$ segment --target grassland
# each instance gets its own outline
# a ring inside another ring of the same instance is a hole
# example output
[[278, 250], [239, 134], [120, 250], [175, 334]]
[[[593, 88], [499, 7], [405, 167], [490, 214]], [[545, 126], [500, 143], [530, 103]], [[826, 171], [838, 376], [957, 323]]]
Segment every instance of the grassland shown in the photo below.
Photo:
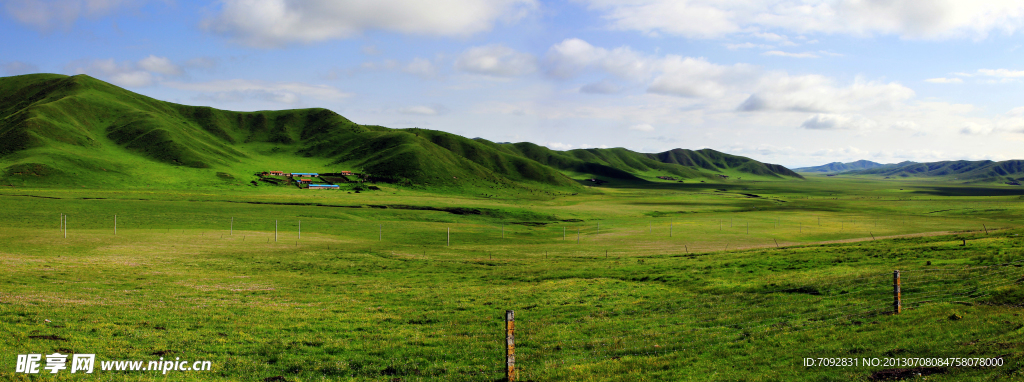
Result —
[[[535, 381], [678, 381], [682, 380], [845, 381], [905, 373], [929, 380], [1024, 380], [1020, 363], [1024, 350], [1021, 277], [1024, 260], [1021, 190], [1009, 187], [973, 187], [937, 182], [813, 178], [794, 182], [669, 183], [586, 189], [575, 195], [540, 192], [448, 194], [384, 185], [376, 192], [303, 191], [291, 187], [207, 188], [191, 191], [4, 187], [0, 192], [0, 333], [0, 380], [29, 379], [11, 372], [18, 353], [96, 353], [100, 360], [154, 360], [163, 357], [213, 361], [212, 372], [98, 372], [92, 375], [35, 376], [33, 380], [271, 380], [489, 381], [502, 379], [504, 311], [515, 310], [520, 378]], [[1004, 357], [1006, 365], [992, 368], [803, 367], [807, 357]], [[892, 316], [892, 271], [901, 269], [905, 312]], [[61, 213], [68, 216], [67, 239], [59, 229]]]

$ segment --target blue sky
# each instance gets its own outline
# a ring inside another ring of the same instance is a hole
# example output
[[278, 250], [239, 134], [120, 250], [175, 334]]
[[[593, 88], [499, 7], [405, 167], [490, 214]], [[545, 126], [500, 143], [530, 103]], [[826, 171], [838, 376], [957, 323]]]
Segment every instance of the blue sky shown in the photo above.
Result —
[[158, 99], [238, 111], [325, 107], [359, 123], [401, 128], [422, 127], [500, 142], [530, 141], [557, 149], [622, 146], [640, 152], [708, 148], [792, 167], [865, 159], [886, 163], [905, 161], [1024, 159], [1024, 90], [1023, 4], [1015, 1], [737, 0], [433, 0], [229, 0], [210, 2], [167, 0], [0, 0], [0, 76], [40, 72], [89, 75]]

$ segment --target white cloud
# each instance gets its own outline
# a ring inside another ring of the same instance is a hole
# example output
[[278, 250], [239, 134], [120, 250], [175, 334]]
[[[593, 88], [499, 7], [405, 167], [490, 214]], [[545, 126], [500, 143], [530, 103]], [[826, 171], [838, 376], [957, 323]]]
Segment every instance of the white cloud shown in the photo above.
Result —
[[757, 88], [738, 108], [742, 111], [751, 111], [774, 110], [829, 113], [871, 110], [891, 110], [915, 96], [914, 91], [897, 83], [883, 83], [858, 79], [849, 86], [839, 86], [830, 78], [818, 75], [789, 76], [784, 73], [763, 75]]
[[[809, 0], [805, 1], [775, 0], [764, 1], [752, 0], [719, 1], [715, 0], [580, 0], [592, 9], [603, 13], [611, 29], [639, 31], [650, 34], [662, 33], [693, 38], [715, 38], [754, 30], [783, 30], [795, 33], [843, 34], [859, 36], [882, 35], [897, 35], [904, 38], [940, 39], [945, 38], [983, 38], [994, 32], [1015, 33], [1024, 23], [1024, 4], [1014, 1], [982, 1], [960, 0], [938, 1], [899, 0], [885, 1], [843, 0]], [[779, 35], [772, 33], [761, 33], [759, 37], [769, 39]]]
[[109, 76], [109, 79], [113, 84], [124, 87], [145, 87], [153, 85], [153, 77], [149, 72], [139, 71], [130, 71], [128, 72], [116, 73]]
[[736, 23], [734, 12], [721, 6], [713, 1], [677, 1], [671, 0], [653, 1], [582, 0], [589, 4], [590, 8], [606, 12], [604, 17], [611, 21], [611, 28], [621, 30], [636, 30], [651, 34], [658, 32], [692, 38], [711, 38], [742, 31], [741, 26]]
[[926, 79], [925, 82], [934, 83], [944, 84], [955, 83], [961, 83], [964, 81], [960, 78], [950, 78], [940, 77], [938, 78], [934, 78]]
[[558, 78], [570, 78], [576, 76], [589, 67], [596, 67], [620, 78], [632, 80], [639, 80], [649, 77], [653, 69], [651, 59], [636, 52], [627, 47], [622, 47], [611, 50], [594, 46], [580, 39], [569, 38], [551, 47], [546, 54], [545, 59], [548, 74]]
[[181, 75], [183, 72], [181, 68], [174, 64], [168, 59], [165, 57], [159, 57], [151, 55], [138, 62], [138, 67], [146, 71], [169, 75]]
[[1004, 78], [1017, 78], [1024, 77], [1024, 71], [1019, 70], [997, 69], [979, 69], [977, 72], [978, 75], [993, 77]]
[[594, 46], [582, 40], [573, 38], [565, 40], [551, 47], [545, 57], [548, 74], [558, 78], [570, 78], [581, 74], [591, 68], [599, 70], [625, 80], [648, 84], [648, 91], [653, 93], [689, 97], [713, 97], [722, 96], [728, 89], [746, 81], [755, 80], [756, 67], [747, 64], [725, 65], [712, 64], [705, 59], [671, 55], [660, 58], [642, 55], [627, 47], [621, 47], [610, 50]]
[[628, 129], [631, 130], [647, 132], [651, 132], [655, 130], [655, 129], [652, 125], [648, 124], [644, 123], [646, 124], [638, 124], [630, 126]]
[[212, 57], [196, 57], [185, 62], [184, 66], [191, 68], [211, 69], [218, 65], [219, 59]]
[[967, 135], [984, 135], [989, 134], [993, 132], [993, 126], [985, 124], [972, 123], [968, 123], [959, 130], [960, 134]]
[[126, 62], [117, 63], [112, 59], [103, 59], [105, 60], [79, 61], [70, 63], [66, 68], [66, 70], [75, 74], [86, 74], [95, 77], [105, 79], [116, 85], [123, 87], [144, 87], [153, 85], [154, 80], [152, 74], [147, 71], [139, 69], [136, 63]]
[[761, 33], [754, 33], [753, 36], [762, 39], [769, 41], [778, 42], [788, 42], [789, 38], [785, 36], [772, 33], [765, 32]]
[[557, 142], [550, 142], [545, 144], [545, 146], [549, 147], [550, 149], [562, 151], [568, 150], [572, 149], [573, 145], [572, 144], [568, 144]]
[[431, 116], [440, 114], [441, 112], [438, 107], [420, 106], [413, 106], [401, 109], [398, 111], [403, 114], [427, 115]]
[[379, 55], [383, 52], [374, 45], [366, 45], [361, 48], [361, 52], [364, 54], [374, 56]]
[[820, 114], [816, 114], [805, 120], [801, 125], [802, 128], [816, 130], [861, 130], [870, 129], [877, 126], [877, 122], [859, 115]]
[[776, 47], [772, 45], [762, 44], [757, 44], [749, 42], [744, 43], [732, 43], [723, 45], [728, 49], [732, 50], [745, 49], [755, 48], [764, 49], [773, 49]]
[[64, 70], [76, 74], [86, 74], [107, 80], [116, 85], [124, 87], [145, 87], [153, 85], [162, 76], [179, 76], [185, 74], [180, 66], [173, 64], [168, 58], [151, 55], [136, 62], [125, 61], [117, 62], [113, 59], [87, 60], [80, 60], [69, 63]]
[[69, 28], [78, 19], [84, 17], [100, 17], [111, 13], [121, 8], [139, 5], [147, 0], [7, 0], [3, 1], [5, 10], [13, 19], [41, 30], [50, 30], [56, 28]]
[[339, 101], [351, 96], [351, 94], [343, 92], [333, 87], [325, 85], [315, 85], [293, 82], [268, 82], [251, 80], [233, 79], [191, 83], [168, 81], [160, 84], [176, 89], [205, 93], [203, 97], [225, 101], [242, 100], [248, 98], [259, 99], [276, 103], [293, 104], [300, 103], [305, 97], [324, 101]]
[[870, 152], [853, 146], [846, 147], [835, 149], [822, 149], [815, 151], [810, 154], [812, 156], [822, 157], [822, 156], [834, 158], [838, 157], [847, 158], [855, 158], [862, 159], [870, 155]]
[[786, 52], [775, 50], [771, 51], [768, 51], [761, 54], [768, 56], [778, 56], [796, 58], [820, 58], [817, 54], [810, 52], [796, 53]]
[[728, 66], [710, 63], [706, 59], [675, 56], [668, 56], [664, 59], [659, 61], [657, 66], [661, 73], [651, 81], [648, 91], [653, 93], [686, 97], [721, 97], [731, 90], [739, 88], [756, 81], [759, 73], [756, 67], [746, 64], [737, 64]]
[[915, 122], [902, 120], [903, 121], [897, 121], [891, 124], [890, 127], [895, 130], [916, 131], [920, 131], [920, 125]]
[[9, 76], [26, 74], [39, 72], [39, 67], [33, 64], [19, 61], [12, 61], [0, 64], [0, 70], [5, 75]]
[[437, 67], [430, 61], [426, 59], [417, 57], [407, 64], [402, 69], [403, 72], [419, 76], [425, 78], [433, 77], [437, 75]]
[[537, 6], [535, 0], [442, 0], [430, 1], [408, 0], [224, 0], [218, 14], [203, 21], [202, 25], [207, 30], [232, 37], [235, 41], [258, 47], [276, 47], [291, 43], [310, 43], [334, 39], [342, 39], [356, 36], [367, 30], [379, 30], [414, 35], [465, 37], [490, 30], [498, 20], [513, 22], [532, 12]]
[[[704, 58], [684, 57], [673, 55], [658, 57], [640, 54], [627, 47], [621, 47], [611, 50], [594, 46], [580, 39], [567, 39], [551, 47], [544, 59], [548, 74], [558, 78], [571, 78], [595, 69], [618, 78], [646, 86], [649, 93], [689, 98], [722, 101], [733, 98], [744, 99], [737, 109], [741, 111], [790, 111], [824, 113], [844, 113], [894, 109], [916, 96], [914, 91], [896, 82], [885, 83], [858, 79], [850, 84], [840, 84], [831, 78], [819, 75], [806, 75], [794, 76], [781, 71], [765, 71], [755, 65], [743, 64], [723, 65], [712, 63]], [[601, 88], [598, 84], [586, 86], [580, 90], [595, 92]]]
[[622, 88], [616, 84], [607, 80], [603, 80], [598, 82], [586, 84], [580, 88], [580, 92], [584, 93], [593, 94], [613, 94], [621, 92]]
[[517, 51], [511, 48], [498, 44], [470, 48], [461, 54], [455, 61], [455, 68], [461, 71], [494, 76], [509, 77], [518, 76], [533, 73], [537, 69], [536, 59], [533, 55]]

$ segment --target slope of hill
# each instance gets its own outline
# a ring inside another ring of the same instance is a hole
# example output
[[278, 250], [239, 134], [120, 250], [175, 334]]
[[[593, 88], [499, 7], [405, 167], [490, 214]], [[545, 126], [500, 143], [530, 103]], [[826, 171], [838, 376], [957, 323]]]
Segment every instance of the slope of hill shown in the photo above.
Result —
[[891, 167], [887, 167], [847, 172], [843, 174], [858, 175], [871, 175], [891, 177], [925, 177], [973, 183], [995, 182], [1000, 183], [1024, 181], [1024, 160], [1010, 160], [997, 162], [989, 160], [977, 161], [961, 161], [945, 161], [924, 163], [904, 162]]
[[710, 179], [725, 175], [747, 179], [785, 179], [801, 177], [788, 169], [706, 149], [695, 151], [679, 149], [657, 154], [643, 154], [620, 148], [555, 151], [529, 143], [501, 144], [426, 129], [399, 129], [357, 124], [327, 109], [236, 112], [162, 102], [83, 75], [35, 74], [0, 78], [0, 185], [109, 186], [136, 188], [245, 184], [256, 171], [277, 170], [304, 172], [329, 172], [348, 170], [367, 174], [373, 179], [405, 185], [486, 190], [515, 189], [546, 189], [579, 190], [578, 178], [596, 177], [641, 182], [656, 180], [658, 176]]
[[0, 162], [5, 180], [11, 183], [39, 183], [43, 179], [60, 184], [120, 183], [136, 179], [159, 183], [191, 182], [203, 174], [214, 180], [213, 172], [185, 172], [183, 168], [220, 170], [234, 177], [245, 177], [254, 172], [291, 166], [288, 171], [308, 171], [357, 170], [388, 181], [444, 186], [517, 187], [547, 186], [575, 189], [579, 184], [556, 170], [516, 155], [494, 150], [479, 142], [443, 132], [393, 130], [384, 127], [359, 125], [331, 111], [318, 109], [248, 112], [234, 112], [175, 104], [151, 99], [83, 75], [71, 76], [41, 74], [0, 78]]
[[797, 172], [806, 172], [835, 173], [849, 171], [870, 169], [875, 168], [882, 167], [887, 165], [865, 160], [857, 160], [859, 161], [844, 163], [838, 162], [834, 162], [819, 166], [808, 167], [793, 169]]

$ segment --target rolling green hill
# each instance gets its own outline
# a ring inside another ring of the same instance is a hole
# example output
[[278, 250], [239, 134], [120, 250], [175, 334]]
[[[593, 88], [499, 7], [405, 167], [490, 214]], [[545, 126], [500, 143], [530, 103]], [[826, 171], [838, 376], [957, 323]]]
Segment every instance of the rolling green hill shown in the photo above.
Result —
[[945, 161], [924, 163], [904, 162], [896, 165], [864, 170], [844, 172], [843, 174], [854, 175], [871, 175], [891, 177], [923, 177], [971, 183], [989, 183], [994, 182], [998, 183], [1017, 182], [1024, 180], [1024, 160], [1010, 160], [997, 162], [989, 160], [977, 161]]
[[716, 179], [723, 175], [748, 179], [785, 179], [801, 177], [788, 169], [706, 149], [695, 151], [678, 149], [658, 154], [643, 154], [620, 148], [556, 151], [529, 143], [503, 144], [425, 129], [392, 129], [380, 126], [360, 125], [326, 109], [237, 112], [170, 103], [146, 97], [84, 75], [35, 74], [0, 78], [0, 184], [11, 185], [152, 188], [210, 186], [234, 187], [246, 184], [257, 171], [276, 170], [295, 172], [332, 172], [348, 170], [365, 174], [369, 179], [408, 186], [456, 189], [499, 190], [555, 190], [572, 191], [581, 189], [578, 179], [595, 177], [632, 182], [662, 181], [658, 175], [684, 179]]
[[145, 183], [202, 183], [206, 180], [219, 181], [214, 175], [218, 171], [238, 180], [262, 170], [317, 171], [352, 170], [369, 174], [372, 178], [408, 184], [489, 188], [494, 187], [533, 188], [537, 187], [578, 188], [577, 183], [556, 170], [527, 159], [492, 149], [484, 144], [444, 132], [398, 130], [357, 124], [331, 111], [322, 109], [246, 112], [235, 112], [174, 104], [147, 98], [84, 75], [72, 76], [41, 74], [2, 78], [0, 86], [0, 156], [4, 180], [10, 184], [39, 183], [95, 185], [126, 182]]

